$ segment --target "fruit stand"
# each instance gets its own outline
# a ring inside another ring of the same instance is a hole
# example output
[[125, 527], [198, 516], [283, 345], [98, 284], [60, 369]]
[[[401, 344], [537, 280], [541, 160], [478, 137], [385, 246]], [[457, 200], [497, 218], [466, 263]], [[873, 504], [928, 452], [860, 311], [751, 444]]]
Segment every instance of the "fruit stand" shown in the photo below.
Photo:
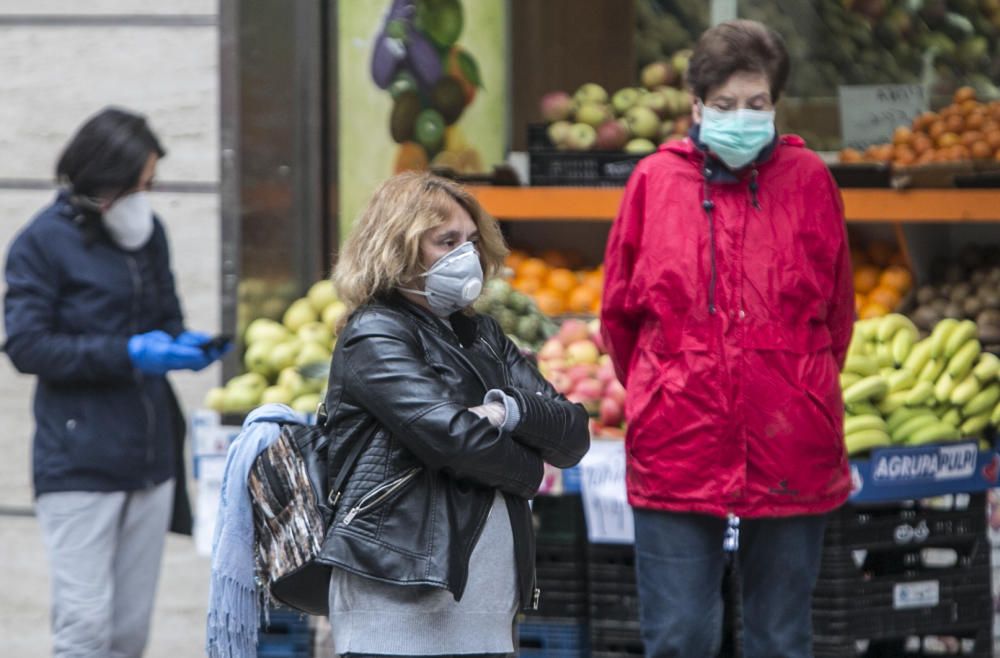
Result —
[[[802, 134], [838, 175], [852, 248], [860, 339], [843, 377], [854, 490], [850, 504], [832, 521], [821, 606], [829, 646], [843, 646], [860, 639], [953, 630], [971, 643], [967, 655], [982, 655], [982, 590], [967, 583], [989, 572], [978, 543], [985, 534], [985, 491], [997, 483], [1000, 460], [993, 446], [1000, 388], [989, 354], [1000, 349], [1000, 189], [954, 187], [957, 176], [987, 172], [1000, 154], [996, 80], [1000, 71], [1000, 3], [944, 0], [920, 3], [825, 0], [746, 0], [708, 3], [683, 0], [636, 0], [634, 36], [633, 63], [626, 73], [590, 79], [586, 71], [558, 78], [542, 65], [514, 66], [514, 74], [536, 78], [512, 85], [515, 143], [526, 138], [528, 179], [518, 186], [485, 173], [474, 178], [469, 187], [486, 210], [499, 219], [512, 248], [507, 279], [488, 284], [476, 309], [492, 315], [561, 392], [589, 409], [597, 450], [583, 468], [548, 472], [543, 487], [552, 497], [539, 500], [539, 580], [549, 594], [539, 616], [522, 628], [522, 655], [549, 656], [555, 649], [613, 657], [641, 654], [631, 547], [598, 537], [587, 542], [586, 498], [596, 490], [598, 453], [623, 462], [623, 393], [601, 344], [598, 324], [604, 244], [632, 167], [658, 143], [683, 137], [690, 124], [690, 99], [682, 80], [694, 38], [728, 6], [741, 16], [764, 20], [784, 35], [793, 59], [788, 97], [779, 109], [779, 128]], [[198, 459], [211, 472], [239, 414], [262, 401], [283, 401], [307, 412], [323, 394], [322, 362], [329, 358], [341, 309], [334, 292], [289, 257], [262, 275], [285, 283], [279, 291], [258, 292], [253, 262], [223, 308], [239, 307], [238, 332], [244, 340], [240, 364], [231, 364], [226, 385], [211, 393], [199, 424]], [[898, 118], [878, 143], [858, 144], [837, 132], [839, 86], [925, 84], [926, 111]], [[400, 149], [424, 144], [415, 162], [448, 165], [449, 147], [432, 158], [427, 143], [446, 142], [452, 126], [429, 120], [424, 104], [449, 105], [417, 94], [414, 80], [395, 80], [378, 70], [394, 105], [384, 120]], [[879, 585], [863, 614], [896, 621], [865, 635], [841, 615], [852, 590], [873, 579]], [[868, 565], [850, 565], [851, 554], [862, 549], [920, 563], [905, 583]], [[959, 559], [941, 579], [932, 573], [935, 549], [957, 549]], [[946, 605], [966, 626], [953, 627], [931, 614]], [[911, 597], [907, 615], [894, 608], [893, 595]], [[517, 94], [544, 86], [548, 91], [526, 101]], [[937, 602], [919, 583], [938, 581]], [[621, 490], [604, 507], [623, 510]], [[604, 482], [624, 475], [605, 464]], [[459, 98], [445, 81], [436, 94]], [[918, 501], [950, 494], [948, 510], [943, 502]], [[335, 218], [322, 231], [348, 224]], [[443, 173], [467, 174], [465, 164]], [[261, 234], [261, 251], [273, 234]]]

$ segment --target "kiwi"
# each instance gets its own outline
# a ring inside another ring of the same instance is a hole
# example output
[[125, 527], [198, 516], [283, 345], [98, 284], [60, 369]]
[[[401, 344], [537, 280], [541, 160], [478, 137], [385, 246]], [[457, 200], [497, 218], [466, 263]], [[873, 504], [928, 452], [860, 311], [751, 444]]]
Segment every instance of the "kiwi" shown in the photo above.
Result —
[[981, 289], [978, 295], [978, 297], [984, 309], [989, 309], [1000, 310], [1000, 293], [994, 290]]
[[962, 282], [953, 286], [949, 295], [952, 302], [956, 304], [961, 304], [972, 294], [973, 290], [971, 285], [967, 282]]
[[982, 310], [983, 306], [979, 297], [975, 296], [969, 296], [962, 302], [962, 307], [966, 317], [974, 317]]
[[933, 310], [941, 317], [943, 318], [948, 307], [949, 303], [946, 299], [942, 298], [936, 298], [930, 305]]
[[925, 285], [919, 288], [916, 294], [917, 302], [922, 305], [930, 304], [937, 296], [937, 291], [933, 286]]
[[987, 309], [980, 312], [976, 317], [976, 322], [981, 328], [985, 326], [1000, 326], [1000, 311], [993, 309]]
[[941, 316], [933, 307], [926, 305], [922, 305], [913, 313], [912, 318], [918, 328], [929, 331], [940, 321]]
[[952, 302], [946, 305], [943, 314], [947, 318], [964, 319], [964, 314], [963, 309], [959, 304]]

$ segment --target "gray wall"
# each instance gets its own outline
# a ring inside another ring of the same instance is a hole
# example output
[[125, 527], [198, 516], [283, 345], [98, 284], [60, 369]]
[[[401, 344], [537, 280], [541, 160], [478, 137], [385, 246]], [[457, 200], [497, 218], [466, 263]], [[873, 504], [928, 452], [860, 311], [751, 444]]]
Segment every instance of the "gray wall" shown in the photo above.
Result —
[[[219, 330], [220, 221], [219, 214], [218, 6], [216, 0], [88, 0], [0, 0], [0, 154], [0, 242], [5, 250], [19, 229], [53, 196], [52, 174], [59, 151], [82, 120], [108, 104], [118, 104], [146, 114], [170, 154], [159, 167], [157, 179], [163, 190], [152, 195], [154, 208], [165, 221], [173, 251], [173, 265], [189, 327], [212, 332]], [[31, 378], [17, 374], [5, 358], [0, 358], [0, 455], [0, 507], [30, 504]], [[187, 409], [197, 408], [206, 390], [221, 378], [217, 366], [201, 373], [172, 375]]]

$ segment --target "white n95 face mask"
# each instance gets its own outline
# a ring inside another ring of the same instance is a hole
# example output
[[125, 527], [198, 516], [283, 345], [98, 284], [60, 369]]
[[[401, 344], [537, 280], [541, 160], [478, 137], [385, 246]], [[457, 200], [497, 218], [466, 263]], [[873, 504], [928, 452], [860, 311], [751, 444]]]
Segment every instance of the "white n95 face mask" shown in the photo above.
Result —
[[154, 223], [152, 209], [146, 192], [140, 191], [122, 197], [115, 201], [103, 215], [103, 222], [113, 241], [123, 249], [131, 251], [137, 250], [144, 246], [151, 239], [154, 229]]
[[424, 291], [402, 288], [403, 291], [425, 296], [432, 311], [440, 317], [444, 318], [471, 305], [479, 296], [482, 289], [483, 273], [478, 253], [471, 242], [465, 242], [436, 261], [428, 271], [419, 276], [425, 277]]

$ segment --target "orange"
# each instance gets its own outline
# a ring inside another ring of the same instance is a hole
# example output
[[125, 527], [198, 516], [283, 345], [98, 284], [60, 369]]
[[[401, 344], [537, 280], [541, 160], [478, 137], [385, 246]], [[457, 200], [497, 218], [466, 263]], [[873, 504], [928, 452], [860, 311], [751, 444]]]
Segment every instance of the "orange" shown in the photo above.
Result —
[[426, 152], [423, 146], [416, 142], [409, 141], [401, 144], [397, 150], [394, 166], [394, 173], [399, 173], [410, 170], [419, 171], [427, 170], [428, 166], [428, 160]]
[[863, 265], [854, 269], [854, 286], [855, 292], [862, 294], [866, 294], [873, 290], [878, 285], [879, 279], [879, 269], [871, 265]]
[[528, 258], [528, 254], [521, 250], [516, 249], [512, 249], [508, 254], [505, 260], [505, 265], [513, 270], [517, 271], [522, 262]]
[[946, 132], [955, 133], [962, 133], [965, 127], [964, 118], [960, 115], [950, 115], [945, 121]]
[[963, 114], [967, 116], [981, 109], [982, 105], [973, 99], [963, 101], [960, 105], [961, 110]]
[[868, 298], [869, 302], [881, 305], [889, 309], [893, 309], [897, 307], [902, 297], [898, 290], [883, 285], [879, 285], [869, 293]]
[[937, 138], [937, 146], [942, 149], [957, 145], [960, 143], [960, 139], [956, 132], [946, 132]]
[[603, 291], [604, 279], [603, 271], [598, 270], [593, 270], [585, 273], [582, 278], [582, 284], [598, 292]]
[[551, 316], [557, 316], [562, 314], [565, 310], [563, 298], [559, 293], [548, 288], [542, 288], [535, 293], [533, 297], [541, 312], [546, 315]]
[[960, 161], [969, 160], [971, 157], [971, 152], [969, 148], [958, 143], [957, 145], [953, 146], [951, 156], [954, 161]]
[[973, 144], [984, 140], [984, 135], [978, 131], [972, 130], [966, 132], [961, 135], [961, 144], [969, 148], [971, 148]]
[[855, 295], [855, 314], [860, 313], [861, 310], [866, 302], [865, 296], [857, 293]]
[[907, 166], [913, 164], [917, 157], [915, 152], [907, 146], [898, 146], [895, 150], [893, 162], [894, 166]]
[[515, 278], [511, 284], [514, 289], [524, 294], [533, 295], [542, 288], [541, 279], [534, 278]]
[[897, 265], [888, 267], [881, 275], [879, 279], [879, 287], [885, 286], [893, 289], [898, 292], [901, 296], [908, 292], [912, 284], [912, 276], [908, 269]]
[[869, 301], [862, 308], [859, 312], [859, 319], [867, 319], [879, 317], [886, 315], [890, 312], [890, 309], [883, 305], [878, 303]]
[[861, 152], [852, 148], [845, 148], [840, 153], [840, 162], [845, 163], [855, 163], [862, 162], [863, 156]]
[[981, 160], [990, 158], [994, 152], [994, 150], [986, 141], [980, 141], [973, 144], [971, 148], [971, 154], [973, 159]]
[[962, 86], [955, 91], [953, 97], [953, 102], [956, 104], [961, 104], [967, 101], [975, 101], [976, 97], [976, 92], [974, 88], [970, 86]]
[[914, 119], [913, 124], [913, 130], [916, 131], [926, 132], [934, 122], [938, 120], [937, 114], [930, 112], [924, 112]]
[[966, 130], [981, 130], [986, 122], [986, 115], [982, 112], [974, 112], [967, 116], [965, 122], [965, 126]]
[[532, 278], [544, 281], [548, 274], [550, 268], [544, 260], [536, 257], [524, 259], [516, 271], [517, 278]]
[[573, 271], [565, 268], [555, 268], [550, 271], [548, 276], [545, 280], [545, 286], [555, 291], [565, 298], [571, 291], [577, 287], [579, 282], [577, 277]]
[[928, 133], [931, 139], [936, 141], [940, 136], [946, 132], [945, 123], [943, 119], [937, 119], [929, 126]]
[[990, 147], [995, 151], [1000, 149], [1000, 129], [986, 133], [986, 140]]
[[589, 313], [596, 302], [600, 301], [600, 294], [591, 288], [586, 286], [580, 286], [571, 291], [567, 299], [566, 306], [568, 311], [572, 313]]
[[909, 127], [903, 126], [899, 126], [894, 131], [892, 142], [896, 145], [906, 145], [910, 143], [913, 137], [913, 132]]
[[570, 258], [564, 253], [555, 249], [551, 249], [541, 253], [541, 257], [551, 268], [570, 268]]
[[914, 152], [918, 157], [923, 155], [927, 151], [932, 150], [934, 145], [932, 140], [927, 136], [923, 134], [916, 134], [910, 145]]

